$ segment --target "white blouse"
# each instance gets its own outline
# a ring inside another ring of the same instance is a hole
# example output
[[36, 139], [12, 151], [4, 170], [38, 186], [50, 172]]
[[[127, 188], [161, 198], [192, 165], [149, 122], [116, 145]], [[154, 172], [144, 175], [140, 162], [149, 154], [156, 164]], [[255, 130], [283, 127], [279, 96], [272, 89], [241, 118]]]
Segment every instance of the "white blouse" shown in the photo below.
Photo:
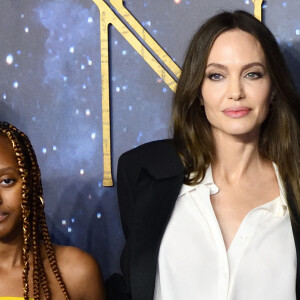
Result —
[[156, 277], [154, 300], [296, 300], [295, 288], [296, 284], [296, 252], [289, 214], [286, 203], [284, 190], [276, 166], [274, 165], [280, 189], [280, 196], [272, 201], [251, 210], [243, 220], [227, 252], [220, 228], [210, 201], [210, 195], [217, 193], [219, 188], [213, 182], [211, 167], [208, 168], [204, 180], [196, 186], [183, 185], [175, 205], [174, 210], [163, 237], [159, 253]]

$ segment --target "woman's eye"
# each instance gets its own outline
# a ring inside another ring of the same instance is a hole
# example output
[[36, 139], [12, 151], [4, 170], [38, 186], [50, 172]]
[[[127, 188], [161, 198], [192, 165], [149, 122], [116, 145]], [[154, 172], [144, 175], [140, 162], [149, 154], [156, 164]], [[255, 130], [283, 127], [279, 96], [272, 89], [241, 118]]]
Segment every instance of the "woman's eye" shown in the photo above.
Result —
[[212, 73], [214, 74], [210, 74], [209, 73], [208, 78], [215, 81], [221, 80], [223, 77], [221, 74], [217, 73]]
[[16, 180], [12, 179], [7, 178], [9, 179], [3, 179], [0, 183], [2, 184], [0, 185], [6, 186], [11, 185], [16, 182], [14, 181]]
[[262, 77], [262, 73], [258, 72], [251, 72], [247, 74], [246, 77], [252, 79], [257, 79]]

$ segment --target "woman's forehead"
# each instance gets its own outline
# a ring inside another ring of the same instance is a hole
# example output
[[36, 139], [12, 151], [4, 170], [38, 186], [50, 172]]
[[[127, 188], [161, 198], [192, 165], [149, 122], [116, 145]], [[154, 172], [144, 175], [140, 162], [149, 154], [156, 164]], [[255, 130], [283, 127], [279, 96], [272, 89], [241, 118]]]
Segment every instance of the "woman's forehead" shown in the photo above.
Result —
[[3, 168], [4, 165], [12, 165], [17, 166], [17, 162], [15, 152], [13, 148], [12, 144], [8, 137], [4, 136], [5, 135], [0, 134], [0, 166], [1, 164]]
[[219, 35], [214, 42], [210, 51], [208, 58], [207, 64], [213, 62], [224, 63], [231, 63], [235, 62], [240, 63], [250, 63], [256, 61], [263, 63], [265, 62], [265, 56], [262, 48], [258, 40], [252, 35], [246, 32], [239, 29], [235, 29], [233, 30], [227, 31]]

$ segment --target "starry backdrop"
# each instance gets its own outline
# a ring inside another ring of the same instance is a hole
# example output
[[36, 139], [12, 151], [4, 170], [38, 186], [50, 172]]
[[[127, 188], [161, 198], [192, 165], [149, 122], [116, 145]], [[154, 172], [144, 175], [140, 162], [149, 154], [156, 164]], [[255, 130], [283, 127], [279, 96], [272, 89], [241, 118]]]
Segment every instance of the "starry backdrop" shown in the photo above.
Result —
[[[99, 262], [105, 277], [119, 270], [119, 258], [123, 242], [115, 187], [103, 187], [101, 86], [99, 11], [93, 0], [11, 0], [0, 2], [0, 119], [12, 123], [29, 135], [36, 152], [42, 172], [48, 225], [53, 239], [56, 243], [76, 246], [91, 253]], [[114, 182], [116, 178], [117, 160], [121, 153], [148, 141], [170, 137], [170, 110], [173, 93], [167, 86], [111, 25], [109, 30], [111, 110], [112, 164]], [[125, 0], [124, 5], [162, 47], [177, 64], [181, 66], [187, 45], [193, 34], [205, 19], [222, 10], [243, 9], [253, 14], [253, 2], [249, 0], [210, 1], [206, 0]], [[300, 1], [263, 1], [263, 20], [276, 37], [292, 72], [296, 85], [300, 87]]]

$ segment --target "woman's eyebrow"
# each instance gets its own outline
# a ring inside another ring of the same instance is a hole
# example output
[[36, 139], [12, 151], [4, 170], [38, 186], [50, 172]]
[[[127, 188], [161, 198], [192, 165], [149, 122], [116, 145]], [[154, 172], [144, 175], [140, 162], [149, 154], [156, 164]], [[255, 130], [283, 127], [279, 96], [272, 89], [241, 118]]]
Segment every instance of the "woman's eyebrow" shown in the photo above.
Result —
[[0, 168], [0, 173], [3, 173], [11, 171], [18, 172], [18, 169], [13, 167], [7, 167], [3, 168]]
[[258, 66], [264, 69], [266, 68], [265, 65], [259, 62], [254, 62], [252, 63], [246, 64], [243, 68], [243, 69], [247, 69], [255, 66]]
[[228, 69], [228, 67], [224, 65], [217, 63], [211, 63], [207, 65], [206, 68], [211, 67], [215, 67], [220, 68], [226, 70]]
[[[259, 62], [254, 62], [244, 65], [242, 69], [246, 69], [256, 66], [262, 67], [264, 69], [266, 68], [265, 65]], [[207, 65], [206, 68], [211, 67], [216, 67], [221, 69], [228, 70], [228, 67], [225, 65], [217, 63], [211, 63]]]

